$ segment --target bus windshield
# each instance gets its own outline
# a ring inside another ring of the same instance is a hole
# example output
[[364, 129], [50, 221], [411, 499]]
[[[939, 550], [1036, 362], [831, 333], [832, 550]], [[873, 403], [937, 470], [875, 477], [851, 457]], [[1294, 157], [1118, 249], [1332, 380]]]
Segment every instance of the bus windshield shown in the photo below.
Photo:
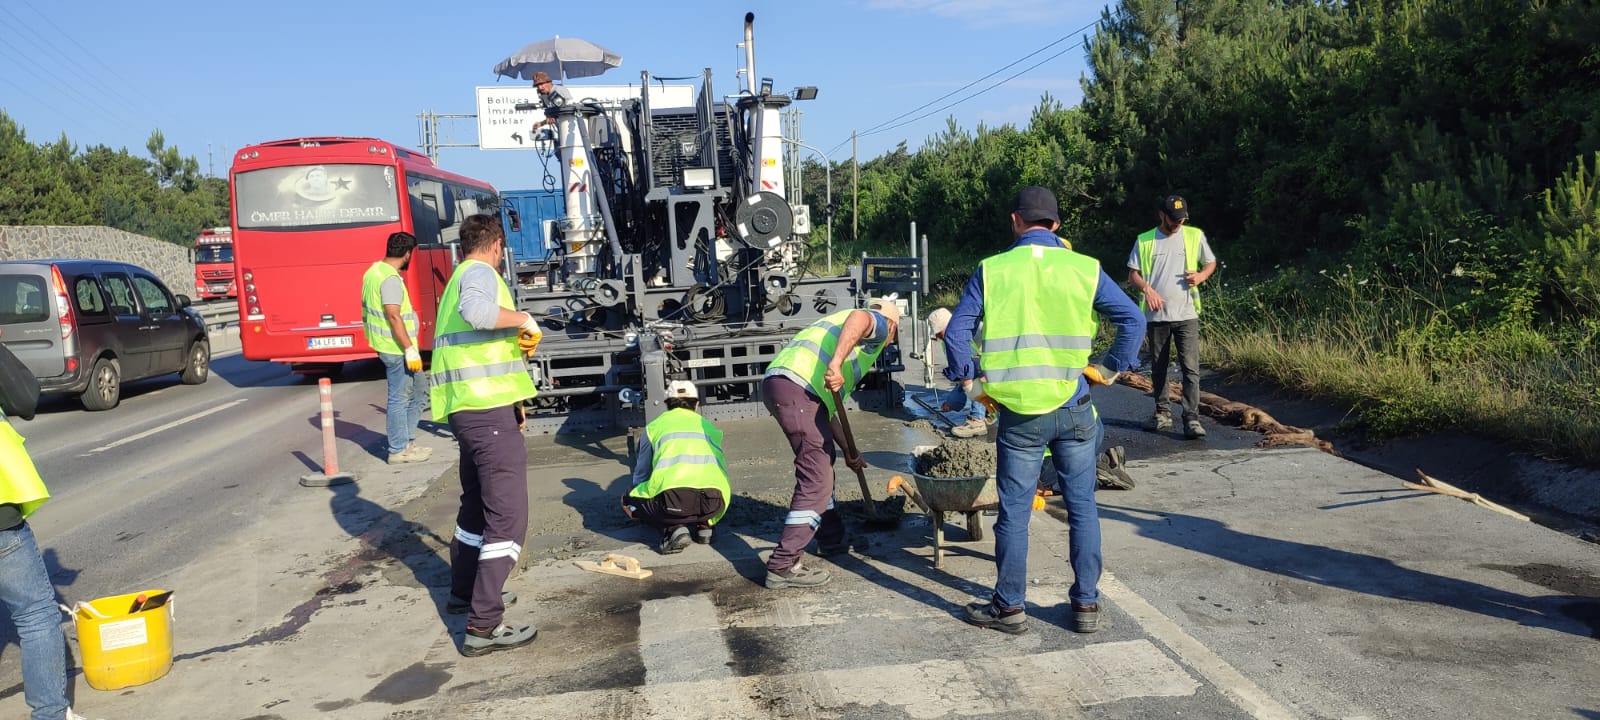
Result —
[[350, 164], [318, 164], [268, 168], [240, 173], [235, 176], [235, 197], [238, 228], [255, 229], [303, 229], [334, 226], [369, 225], [399, 221], [399, 192], [393, 166]]
[[196, 264], [217, 263], [233, 263], [233, 251], [231, 245], [203, 245], [196, 248], [195, 260]]

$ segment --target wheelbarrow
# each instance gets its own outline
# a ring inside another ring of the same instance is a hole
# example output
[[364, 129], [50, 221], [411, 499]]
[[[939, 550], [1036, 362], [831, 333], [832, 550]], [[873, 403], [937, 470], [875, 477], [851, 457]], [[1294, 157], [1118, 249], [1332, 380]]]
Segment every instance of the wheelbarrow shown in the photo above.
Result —
[[889, 483], [888, 492], [903, 491], [931, 519], [934, 530], [934, 568], [942, 568], [944, 552], [944, 525], [951, 513], [965, 513], [969, 539], [976, 541], [983, 539], [981, 513], [998, 508], [999, 498], [994, 475], [946, 478], [922, 475], [916, 472], [916, 458], [932, 450], [935, 446], [924, 445], [913, 447], [911, 466], [907, 469], [912, 479], [896, 476]]

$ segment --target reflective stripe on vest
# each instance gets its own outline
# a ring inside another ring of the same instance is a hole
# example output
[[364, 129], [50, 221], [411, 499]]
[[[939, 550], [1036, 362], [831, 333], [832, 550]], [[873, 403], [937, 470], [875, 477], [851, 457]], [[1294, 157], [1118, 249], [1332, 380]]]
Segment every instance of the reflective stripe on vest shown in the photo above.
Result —
[[[460, 278], [477, 260], [465, 260], [456, 268], [440, 299], [436, 338], [447, 339], [441, 344], [436, 340], [430, 371], [432, 415], [435, 422], [447, 422], [450, 415], [461, 410], [485, 410], [508, 406], [538, 395], [516, 341], [515, 328], [504, 331], [482, 331], [470, 325], [460, 314]], [[506, 284], [497, 274], [497, 303], [503, 308], [514, 309], [514, 301]]]
[[984, 288], [983, 367], [986, 394], [1013, 412], [1036, 416], [1059, 408], [1076, 393], [1083, 368], [1088, 364], [1092, 340], [1099, 327], [1092, 307], [1100, 275], [1099, 263], [1094, 259], [1063, 248], [1025, 245], [986, 259], [980, 264]]
[[[842, 310], [823, 317], [798, 333], [778, 354], [767, 369], [782, 368], [807, 381], [809, 388], [827, 407], [831, 415], [836, 412], [831, 392], [827, 391], [824, 381], [828, 365], [831, 361], [844, 325], [853, 310]], [[842, 398], [848, 398], [872, 367], [887, 344], [887, 339], [866, 353], [859, 342], [840, 367], [845, 382], [840, 392]]]
[[653, 449], [653, 463], [649, 480], [635, 486], [629, 494], [642, 498], [650, 498], [670, 489], [683, 488], [702, 490], [715, 489], [721, 493], [724, 503], [723, 509], [708, 522], [714, 524], [720, 520], [731, 502], [731, 492], [721, 445], [723, 433], [695, 412], [685, 409], [671, 409], [646, 426], [645, 433]]
[[[386, 262], [380, 261], [373, 264], [363, 276], [363, 294], [362, 298], [364, 333], [368, 344], [375, 352], [398, 355], [403, 352], [393, 337], [393, 333], [382, 303], [381, 286], [389, 277], [400, 278], [398, 270]], [[402, 295], [400, 311], [404, 327], [414, 345], [417, 341], [418, 317], [410, 303], [409, 292], [401, 280]]]
[[48, 492], [24, 446], [24, 438], [13, 429], [8, 420], [0, 420], [0, 504], [15, 504], [23, 518], [27, 518], [50, 497]]
[[[1200, 268], [1200, 240], [1202, 233], [1199, 229], [1184, 224], [1181, 228], [1185, 257], [1185, 266], [1189, 272], [1198, 272]], [[1152, 229], [1138, 236], [1136, 245], [1140, 264], [1140, 274], [1148, 280], [1153, 270], [1153, 249], [1157, 229]], [[1197, 287], [1192, 286], [1188, 288], [1197, 316], [1201, 310], [1201, 303]], [[1140, 306], [1147, 314], [1149, 310], [1144, 294], [1140, 292]]]

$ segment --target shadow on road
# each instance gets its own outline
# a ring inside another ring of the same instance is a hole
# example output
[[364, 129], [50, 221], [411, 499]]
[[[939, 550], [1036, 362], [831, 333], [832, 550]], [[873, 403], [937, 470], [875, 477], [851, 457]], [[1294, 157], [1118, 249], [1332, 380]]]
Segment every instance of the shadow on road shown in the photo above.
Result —
[[[387, 460], [387, 445], [388, 441], [386, 433], [374, 431], [362, 425], [341, 419], [342, 412], [336, 409], [333, 413], [334, 421], [334, 433], [337, 438], [355, 443], [366, 453], [380, 460]], [[307, 418], [308, 424], [320, 434], [323, 430], [320, 412]]]
[[1600, 636], [1600, 599], [1575, 595], [1526, 596], [1463, 580], [1404, 568], [1388, 559], [1311, 544], [1265, 537], [1236, 531], [1220, 521], [1189, 515], [1101, 504], [1100, 518], [1131, 524], [1145, 537], [1256, 569], [1338, 589], [1413, 602], [1425, 602], [1519, 623], [1589, 637]]

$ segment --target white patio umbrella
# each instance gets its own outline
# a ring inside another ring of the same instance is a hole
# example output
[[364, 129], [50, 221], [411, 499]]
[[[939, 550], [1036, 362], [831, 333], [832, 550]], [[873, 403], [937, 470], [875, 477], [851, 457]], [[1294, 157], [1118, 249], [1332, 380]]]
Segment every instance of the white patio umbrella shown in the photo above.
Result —
[[623, 57], [583, 39], [557, 37], [532, 43], [495, 65], [493, 71], [496, 75], [531, 81], [537, 71], [544, 71], [553, 79], [564, 79], [597, 76], [612, 68], [620, 66]]

